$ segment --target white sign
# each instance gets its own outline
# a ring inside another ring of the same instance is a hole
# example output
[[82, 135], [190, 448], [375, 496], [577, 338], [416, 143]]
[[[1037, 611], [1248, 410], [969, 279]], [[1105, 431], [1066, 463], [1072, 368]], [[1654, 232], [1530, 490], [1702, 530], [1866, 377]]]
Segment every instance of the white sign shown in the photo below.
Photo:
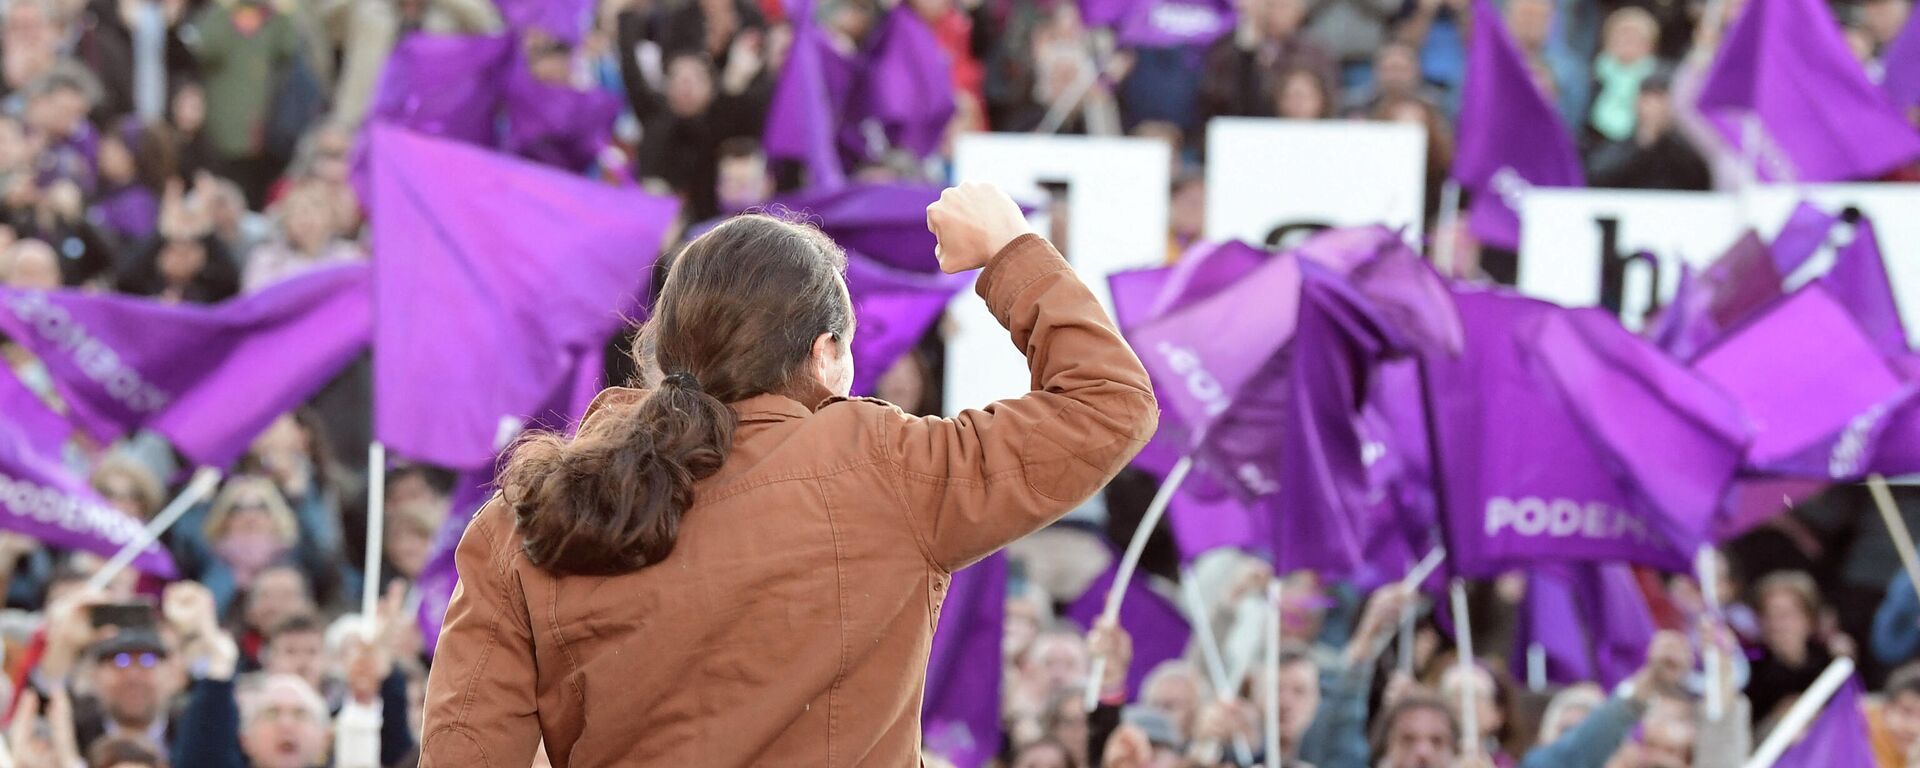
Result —
[[[1522, 224], [1518, 282], [1521, 292], [1569, 306], [1590, 306], [1617, 302], [1623, 322], [1637, 328], [1653, 304], [1656, 265], [1630, 258], [1641, 250], [1653, 254], [1657, 263], [1657, 292], [1661, 303], [1673, 295], [1683, 262], [1699, 269], [1715, 260], [1750, 227], [1770, 243], [1798, 203], [1804, 200], [1834, 214], [1851, 205], [1873, 220], [1890, 281], [1911, 339], [1920, 343], [1920, 184], [1763, 185], [1740, 193], [1681, 192], [1534, 188], [1522, 194], [1520, 209]], [[1831, 259], [1830, 249], [1816, 256], [1806, 269], [1821, 270]], [[1847, 236], [1843, 225], [1830, 238], [1830, 244], [1844, 244]], [[1617, 277], [1610, 289], [1608, 275]]]
[[[1114, 272], [1165, 264], [1169, 240], [1170, 149], [1165, 142], [1151, 139], [976, 133], [960, 137], [955, 151], [954, 182], [993, 182], [1022, 202], [1035, 207], [1031, 220], [1042, 235], [1050, 231], [1048, 186], [1065, 187], [1065, 254], [1081, 278], [1112, 312], [1106, 277]], [[1007, 333], [979, 300], [964, 296], [949, 309], [954, 331], [947, 344], [945, 403], [948, 413], [984, 406], [996, 400], [1020, 396], [1030, 391], [1031, 375], [1021, 352], [1012, 345]]]
[[1218, 241], [1241, 240], [1258, 245], [1266, 242], [1275, 230], [1291, 224], [1319, 224], [1337, 226], [1381, 224], [1404, 229], [1418, 242], [1423, 222], [1427, 138], [1423, 127], [1409, 124], [1336, 120], [1305, 121], [1255, 118], [1217, 118], [1208, 123], [1206, 180], [1208, 189], [1205, 238]]

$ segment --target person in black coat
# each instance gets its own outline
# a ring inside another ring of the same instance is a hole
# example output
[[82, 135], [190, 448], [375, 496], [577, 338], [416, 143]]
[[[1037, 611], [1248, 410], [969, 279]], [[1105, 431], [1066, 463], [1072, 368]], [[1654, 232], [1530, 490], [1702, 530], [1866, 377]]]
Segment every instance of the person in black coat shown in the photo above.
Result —
[[1706, 191], [1711, 188], [1711, 177], [1704, 159], [1678, 130], [1673, 118], [1669, 75], [1657, 72], [1643, 81], [1638, 98], [1634, 135], [1623, 141], [1604, 141], [1591, 148], [1587, 154], [1588, 176], [1593, 187]]
[[648, 21], [638, 13], [631, 11], [620, 14], [617, 25], [622, 77], [630, 107], [643, 126], [638, 165], [640, 176], [661, 179], [685, 199], [688, 221], [703, 221], [719, 213], [716, 188], [718, 146], [728, 139], [740, 137], [760, 138], [764, 125], [774, 82], [764, 66], [765, 36], [751, 31], [734, 38], [717, 78], [714, 58], [703, 49], [679, 44], [666, 46], [663, 89], [655, 90], [632, 53], [642, 45]]

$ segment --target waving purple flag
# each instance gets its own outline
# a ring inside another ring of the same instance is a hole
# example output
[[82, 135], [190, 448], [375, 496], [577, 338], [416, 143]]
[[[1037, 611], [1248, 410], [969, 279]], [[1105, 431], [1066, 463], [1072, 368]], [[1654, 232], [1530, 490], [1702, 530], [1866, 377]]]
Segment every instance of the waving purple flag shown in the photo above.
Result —
[[[1446, 492], [1450, 561], [1466, 575], [1489, 574], [1511, 564], [1552, 560], [1625, 560], [1684, 570], [1712, 511], [1682, 506], [1693, 497], [1663, 498], [1660, 491], [1713, 482], [1710, 478], [1634, 476], [1644, 466], [1657, 473], [1687, 473], [1701, 464], [1684, 453], [1706, 446], [1719, 449], [1717, 432], [1684, 405], [1692, 398], [1668, 402], [1656, 390], [1671, 381], [1670, 372], [1659, 370], [1605, 370], [1612, 365], [1652, 365], [1650, 355], [1620, 352], [1621, 340], [1597, 339], [1557, 318], [1568, 311], [1543, 302], [1495, 292], [1459, 292], [1455, 297], [1467, 332], [1464, 353], [1457, 359], [1428, 359]], [[1633, 435], [1641, 428], [1647, 434], [1687, 438], [1678, 444], [1642, 446], [1640, 442], [1608, 443], [1621, 434]], [[1655, 452], [1623, 459], [1622, 454], [1643, 446]], [[1606, 400], [1574, 404], [1571, 399], [1595, 396]], [[1618, 420], [1611, 428], [1595, 423], [1602, 419]], [[1543, 331], [1553, 344], [1540, 342]]]
[[1570, 134], [1557, 111], [1537, 89], [1532, 72], [1505, 28], [1500, 15], [1487, 0], [1474, 0], [1467, 71], [1461, 94], [1458, 149], [1452, 168], [1453, 178], [1472, 193], [1471, 230], [1481, 241], [1503, 249], [1516, 249], [1519, 241], [1518, 194], [1528, 186], [1575, 187], [1585, 184], [1580, 163]]
[[27, 446], [40, 456], [56, 462], [61, 459], [63, 447], [73, 430], [69, 422], [51, 409], [4, 365], [0, 365], [0, 429], [10, 428], [19, 434]]
[[493, 0], [508, 28], [515, 32], [538, 31], [570, 45], [580, 44], [588, 28], [592, 26], [595, 3], [590, 0]]
[[[1132, 47], [1187, 47], [1204, 48], [1234, 29], [1237, 17], [1235, 4], [1227, 0], [1133, 0], [1126, 4], [1121, 15], [1114, 23], [1117, 43]], [[1100, 8], [1099, 13], [1104, 16], [1111, 14], [1111, 10]], [[1083, 9], [1090, 3], [1082, 0]]]
[[494, 144], [496, 115], [504, 93], [504, 76], [512, 61], [513, 41], [507, 36], [465, 37], [413, 33], [405, 37], [395, 47], [380, 76], [369, 119], [411, 129], [418, 132], [488, 146]]
[[82, 425], [103, 441], [146, 425], [164, 434], [184, 455], [202, 464], [223, 466], [242, 455], [253, 438], [275, 418], [314, 393], [366, 346], [370, 333], [368, 267], [353, 265], [318, 270], [277, 283], [259, 292], [211, 307], [175, 305], [122, 296], [0, 289], [0, 327], [42, 359]]
[[1882, 63], [1885, 73], [1881, 86], [1894, 106], [1902, 111], [1920, 107], [1920, 13], [1910, 13], [1907, 22], [1895, 39], [1889, 42], [1883, 54]]
[[1858, 477], [1871, 460], [1871, 450], [1891, 414], [1915, 391], [1891, 367], [1841, 305], [1818, 284], [1807, 286], [1781, 301], [1695, 360], [1692, 367], [1736, 400], [1752, 424], [1755, 433], [1746, 463], [1755, 470], [1796, 476], [1841, 479]]
[[1790, 275], [1815, 254], [1826, 242], [1838, 218], [1803, 200], [1794, 209], [1771, 245], [1771, 252], [1778, 274], [1783, 276]]
[[856, 330], [852, 344], [855, 366], [854, 393], [872, 393], [879, 378], [914, 346], [940, 316], [953, 296], [970, 282], [966, 276], [913, 273], [880, 265], [855, 252], [849, 251], [846, 278], [856, 317]]
[[1520, 651], [1537, 642], [1547, 656], [1547, 680], [1556, 684], [1596, 681], [1609, 688], [1632, 676], [1643, 664], [1646, 650], [1657, 628], [1630, 567], [1617, 563], [1578, 563], [1537, 567], [1529, 571], [1527, 591], [1522, 607], [1513, 658], [1517, 676], [1524, 673], [1526, 654]]
[[933, 254], [936, 241], [927, 226], [926, 208], [938, 200], [944, 190], [940, 186], [906, 183], [861, 183], [829, 189], [808, 188], [774, 198], [766, 206], [768, 211], [794, 213], [817, 226], [843, 248], [863, 255], [887, 267], [922, 273], [938, 273], [938, 263]]
[[1899, 355], [1908, 352], [1907, 336], [1888, 277], [1873, 222], [1862, 215], [1855, 223], [1853, 240], [1838, 250], [1832, 269], [1818, 282], [1848, 309], [1861, 328], [1884, 355]]
[[1875, 768], [1879, 763], [1870, 742], [1870, 728], [1863, 709], [1861, 686], [1858, 676], [1849, 678], [1831, 697], [1814, 720], [1808, 724], [1800, 739], [1785, 751], [1776, 763], [1780, 766], [1832, 768]]
[[664, 231], [677, 213], [678, 202], [629, 188], [613, 187], [460, 144], [375, 126], [372, 136], [373, 197], [371, 201], [376, 277], [374, 432], [398, 454], [466, 470], [490, 463], [503, 437], [516, 433], [527, 415], [569, 376], [578, 349], [601, 344], [644, 289]]
[[954, 573], [938, 621], [928, 661], [922, 720], [926, 749], [962, 768], [981, 768], [992, 763], [1000, 748], [1001, 662], [1007, 575], [1006, 554], [999, 553]]
[[822, 190], [836, 189], [847, 182], [838, 144], [842, 121], [846, 115], [854, 81], [854, 61], [837, 49], [813, 19], [812, 2], [805, 2], [793, 11], [793, 38], [770, 100], [762, 142], [768, 157], [801, 161], [807, 170], [808, 188]]
[[1841, 34], [1841, 28], [1823, 0], [1752, 0], [1733, 24], [1703, 84], [1697, 106], [1729, 143], [1758, 157], [1756, 171], [1762, 180], [1811, 182], [1873, 179], [1920, 157], [1920, 135], [1869, 80]]
[[[1119, 616], [1119, 623], [1133, 639], [1133, 661], [1127, 673], [1127, 686], [1129, 691], [1140, 691], [1147, 676], [1159, 663], [1182, 657], [1191, 637], [1191, 629], [1181, 608], [1149, 587], [1147, 577], [1136, 577], [1128, 583]], [[1111, 588], [1119, 558], [1115, 556], [1113, 565], [1090, 585], [1081, 597], [1068, 606], [1063, 615], [1089, 630], [1101, 615], [1106, 597]]]
[[1711, 297], [1710, 314], [1719, 328], [1731, 328], [1783, 296], [1784, 275], [1777, 270], [1773, 255], [1756, 233], [1748, 231], [1703, 272], [1702, 279]]
[[577, 172], [584, 171], [596, 160], [598, 153], [612, 142], [613, 123], [623, 108], [620, 98], [611, 92], [599, 89], [582, 90], [546, 83], [534, 77], [524, 65], [515, 64], [508, 69], [504, 99], [505, 129], [501, 146], [506, 151], [540, 163]]
[[[34, 445], [45, 438], [20, 431], [22, 426], [0, 420], [0, 529], [35, 538], [49, 546], [86, 551], [105, 557], [112, 557], [119, 549], [140, 536], [145, 526], [139, 521], [104, 502], [83, 480], [71, 475], [53, 458], [42, 455]], [[132, 565], [142, 572], [168, 579], [177, 577], [175, 566], [165, 547], [155, 541], [134, 558]]]
[[925, 158], [938, 151], [956, 108], [951, 61], [927, 25], [908, 4], [895, 7], [882, 21], [861, 82], [859, 108], [861, 120], [877, 120], [891, 145]]

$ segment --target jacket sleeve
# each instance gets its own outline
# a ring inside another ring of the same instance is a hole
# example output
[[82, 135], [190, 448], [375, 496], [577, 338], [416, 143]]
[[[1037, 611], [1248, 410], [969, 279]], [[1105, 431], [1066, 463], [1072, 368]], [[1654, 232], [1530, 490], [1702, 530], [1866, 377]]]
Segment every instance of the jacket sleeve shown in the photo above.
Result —
[[212, 768], [244, 768], [246, 763], [240, 742], [240, 718], [233, 680], [201, 679], [192, 683], [187, 705], [181, 716], [172, 750], [172, 764], [182, 766], [191, 765]]
[[531, 764], [541, 736], [537, 718], [536, 683], [531, 622], [514, 564], [521, 554], [505, 504], [497, 497], [477, 513], [454, 553], [459, 579], [448, 608], [426, 688], [421, 768], [464, 768]]
[[1611, 698], [1577, 725], [1552, 743], [1529, 751], [1520, 764], [1520, 768], [1601, 768], [1638, 723], [1645, 707], [1628, 699], [1616, 696]]
[[910, 524], [934, 565], [949, 571], [963, 567], [1050, 523], [1095, 493], [1142, 448], [1156, 427], [1158, 411], [1145, 370], [1096, 299], [1049, 243], [1035, 235], [1025, 235], [1009, 244], [988, 263], [975, 288], [1027, 359], [1031, 377], [1029, 394], [947, 418], [913, 418], [895, 409], [876, 409], [882, 453], [898, 473]]
[[1372, 687], [1374, 668], [1369, 664], [1359, 664], [1327, 674], [1322, 702], [1301, 739], [1298, 759], [1319, 768], [1368, 768], [1370, 752], [1366, 731], [1369, 717], [1368, 697]]
[[1876, 611], [1871, 632], [1871, 650], [1878, 660], [1889, 667], [1901, 664], [1920, 653], [1920, 602], [1905, 571], [1897, 575], [1888, 588], [1885, 597]]

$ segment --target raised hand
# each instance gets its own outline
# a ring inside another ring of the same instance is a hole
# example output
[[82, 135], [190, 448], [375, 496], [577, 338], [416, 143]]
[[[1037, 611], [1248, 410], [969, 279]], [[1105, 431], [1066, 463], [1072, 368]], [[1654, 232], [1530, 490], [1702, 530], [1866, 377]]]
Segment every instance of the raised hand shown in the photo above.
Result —
[[971, 182], [944, 190], [939, 200], [927, 207], [928, 227], [938, 240], [935, 255], [943, 271], [952, 274], [980, 268], [1009, 243], [1032, 230], [1018, 206], [1005, 192], [990, 184]]

